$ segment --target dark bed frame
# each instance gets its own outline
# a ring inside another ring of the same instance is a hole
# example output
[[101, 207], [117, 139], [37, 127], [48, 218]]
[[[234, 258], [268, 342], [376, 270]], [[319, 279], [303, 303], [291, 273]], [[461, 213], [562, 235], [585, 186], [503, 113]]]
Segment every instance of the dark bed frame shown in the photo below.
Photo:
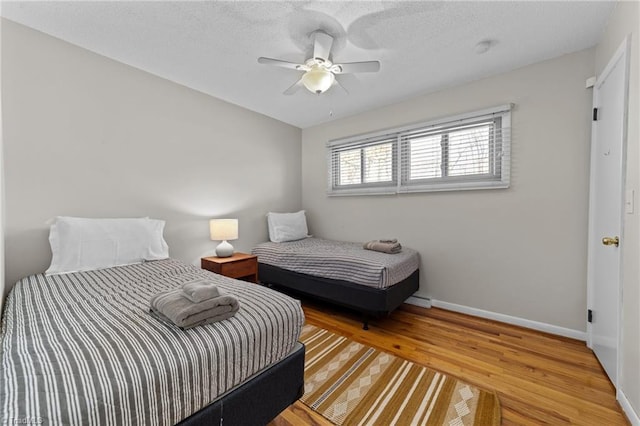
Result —
[[300, 398], [304, 392], [304, 364], [305, 350], [304, 345], [298, 343], [291, 354], [277, 363], [263, 370], [221, 396], [209, 405], [180, 422], [180, 426], [205, 426], [218, 425], [231, 426], [254, 425], [265, 425], [273, 419], [281, 412]]
[[259, 275], [261, 283], [276, 287], [281, 287], [355, 310], [363, 314], [363, 329], [367, 330], [369, 317], [379, 317], [387, 315], [401, 305], [405, 300], [419, 289], [419, 270], [414, 271], [410, 276], [398, 283], [383, 289], [374, 288], [346, 281], [323, 278], [287, 270], [267, 264], [259, 263]]

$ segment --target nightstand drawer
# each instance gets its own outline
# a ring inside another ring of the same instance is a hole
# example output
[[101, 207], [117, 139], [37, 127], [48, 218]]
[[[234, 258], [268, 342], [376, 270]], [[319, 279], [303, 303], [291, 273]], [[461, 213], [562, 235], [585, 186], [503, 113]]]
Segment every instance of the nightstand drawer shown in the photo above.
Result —
[[256, 274], [257, 272], [257, 265], [254, 259], [245, 259], [247, 260], [238, 261], [231, 263], [223, 264], [221, 270], [222, 275], [233, 278], [238, 278]]
[[232, 278], [241, 279], [257, 283], [258, 281], [258, 267], [257, 256], [238, 252], [235, 252], [232, 256], [224, 258], [214, 257], [206, 257], [201, 259], [201, 268]]

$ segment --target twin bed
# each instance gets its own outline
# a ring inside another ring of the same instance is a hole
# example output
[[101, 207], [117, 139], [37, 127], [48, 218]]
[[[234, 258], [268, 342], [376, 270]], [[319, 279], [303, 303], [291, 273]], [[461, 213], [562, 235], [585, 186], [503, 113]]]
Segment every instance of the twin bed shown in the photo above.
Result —
[[284, 288], [353, 309], [363, 314], [363, 328], [368, 329], [368, 318], [388, 315], [419, 289], [419, 254], [414, 250], [405, 248], [398, 254], [389, 254], [363, 249], [362, 244], [321, 239], [310, 237], [288, 242], [268, 242], [260, 244], [252, 250], [253, 254], [258, 255], [260, 279], [262, 283]]
[[[0, 350], [0, 420], [4, 425], [21, 423], [85, 425], [98, 424], [137, 425], [210, 424], [265, 424], [303, 394], [304, 347], [297, 342], [304, 318], [299, 302], [289, 297], [260, 286], [224, 277], [175, 260], [167, 259], [133, 265], [59, 275], [33, 275], [18, 282], [7, 298], [2, 327], [3, 333]], [[159, 321], [148, 313], [148, 301], [153, 295], [199, 278], [211, 279], [222, 289], [238, 298], [242, 307], [235, 316], [225, 321], [193, 328], [185, 331]]]

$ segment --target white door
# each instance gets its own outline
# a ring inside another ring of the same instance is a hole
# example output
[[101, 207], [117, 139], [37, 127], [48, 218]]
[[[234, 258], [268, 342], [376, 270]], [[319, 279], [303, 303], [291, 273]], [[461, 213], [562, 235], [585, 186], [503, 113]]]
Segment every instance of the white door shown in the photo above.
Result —
[[588, 344], [593, 350], [612, 382], [616, 385], [618, 377], [618, 350], [621, 301], [621, 283], [620, 278], [621, 250], [624, 245], [622, 237], [622, 228], [626, 133], [628, 48], [626, 39], [598, 79], [594, 87], [594, 106], [596, 117], [592, 127], [589, 227], [588, 284], [588, 306], [591, 311], [591, 322], [587, 324]]

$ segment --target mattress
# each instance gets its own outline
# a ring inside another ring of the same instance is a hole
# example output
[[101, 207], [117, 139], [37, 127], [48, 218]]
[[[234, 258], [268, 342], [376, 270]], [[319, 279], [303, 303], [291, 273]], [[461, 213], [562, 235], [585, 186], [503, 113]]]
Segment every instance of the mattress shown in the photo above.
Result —
[[[304, 318], [299, 301], [257, 285], [224, 277], [175, 260], [168, 260], [55, 276], [33, 275], [18, 282], [7, 298], [3, 319], [0, 352], [0, 420], [7, 424], [22, 423], [87, 425], [98, 424], [172, 425], [189, 416], [254, 374], [287, 356], [297, 342]], [[220, 288], [239, 298], [241, 308], [235, 316], [225, 321], [185, 330], [159, 321], [148, 313], [148, 300], [157, 292], [170, 289], [197, 278], [212, 278]]]
[[417, 251], [404, 247], [401, 252], [396, 254], [388, 254], [364, 249], [360, 243], [344, 242], [310, 237], [302, 240], [280, 243], [267, 242], [260, 244], [253, 249], [251, 253], [258, 255], [259, 262], [291, 271], [318, 277], [345, 281], [380, 289], [387, 288], [409, 277], [419, 266], [420, 259]]

